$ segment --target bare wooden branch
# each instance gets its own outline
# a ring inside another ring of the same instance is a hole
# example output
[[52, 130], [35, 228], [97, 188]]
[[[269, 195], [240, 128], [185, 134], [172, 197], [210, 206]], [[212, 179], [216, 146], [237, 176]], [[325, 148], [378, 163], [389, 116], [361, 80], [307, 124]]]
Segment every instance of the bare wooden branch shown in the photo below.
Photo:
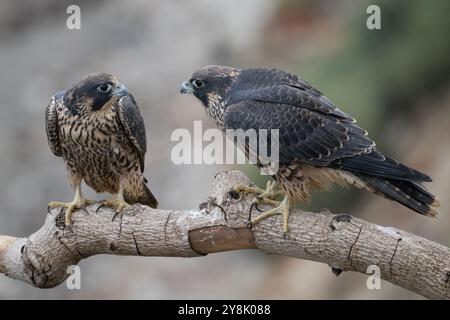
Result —
[[348, 215], [338, 215], [327, 212], [312, 213], [296, 210], [291, 214], [289, 223], [290, 229], [287, 240], [283, 238], [281, 217], [275, 216], [267, 219], [250, 229], [246, 227], [253, 195], [239, 195], [230, 191], [235, 184], [250, 185], [249, 179], [239, 171], [233, 170], [218, 174], [215, 178], [209, 198], [195, 210], [156, 210], [136, 204], [123, 215], [114, 218], [114, 211], [99, 205], [93, 205], [74, 214], [74, 223], [64, 228], [63, 213], [56, 208], [49, 213], [43, 226], [27, 238], [0, 236], [0, 272], [10, 277], [24, 281], [36, 287], [47, 288], [56, 286], [66, 279], [68, 266], [76, 264], [82, 259], [99, 254], [187, 257], [194, 257], [222, 251], [242, 249], [258, 249], [264, 252], [311, 260], [329, 264], [334, 270], [366, 272], [369, 265], [379, 266], [383, 279], [429, 298], [450, 299], [450, 248], [398, 229], [379, 226]]

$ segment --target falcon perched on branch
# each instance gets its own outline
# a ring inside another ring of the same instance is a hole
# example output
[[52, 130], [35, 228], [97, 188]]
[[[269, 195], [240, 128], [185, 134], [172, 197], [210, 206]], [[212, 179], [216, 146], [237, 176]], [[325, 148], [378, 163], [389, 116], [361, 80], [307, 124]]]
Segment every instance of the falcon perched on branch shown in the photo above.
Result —
[[49, 203], [50, 207], [66, 207], [65, 221], [66, 225], [70, 225], [72, 213], [76, 209], [94, 202], [83, 198], [81, 191], [81, 184], [82, 180], [97, 192], [108, 192], [115, 195], [112, 199], [104, 202], [105, 205], [114, 207], [119, 214], [131, 204], [140, 203], [156, 209], [158, 203], [146, 184], [146, 179], [143, 175], [146, 146], [145, 126], [134, 97], [128, 92], [127, 88], [111, 75], [100, 73], [87, 76], [68, 90], [59, 92], [53, 96], [49, 105], [46, 109], [46, 129], [48, 141], [52, 152], [65, 160], [70, 183], [75, 192], [75, 198], [71, 203], [53, 202]]
[[[279, 129], [279, 169], [274, 177], [275, 182], [269, 183], [266, 190], [238, 186], [234, 189], [239, 192], [252, 192], [258, 194], [256, 199], [275, 207], [250, 221], [252, 225], [273, 214], [282, 214], [284, 219], [284, 233], [287, 234], [289, 210], [295, 201], [308, 201], [313, 190], [326, 189], [333, 181], [343, 186], [352, 185], [396, 201], [423, 215], [434, 216], [438, 213], [434, 210], [439, 206], [438, 199], [422, 187], [421, 182], [432, 181], [430, 177], [382, 154], [377, 149], [365, 130], [358, 126], [353, 118], [340, 110], [320, 92], [294, 74], [274, 69], [238, 69], [221, 66], [207, 66], [194, 72], [190, 79], [182, 83], [180, 93], [192, 93], [202, 102], [209, 116], [223, 129], [240, 129], [244, 130]], [[282, 201], [274, 201], [280, 193], [285, 196]]]

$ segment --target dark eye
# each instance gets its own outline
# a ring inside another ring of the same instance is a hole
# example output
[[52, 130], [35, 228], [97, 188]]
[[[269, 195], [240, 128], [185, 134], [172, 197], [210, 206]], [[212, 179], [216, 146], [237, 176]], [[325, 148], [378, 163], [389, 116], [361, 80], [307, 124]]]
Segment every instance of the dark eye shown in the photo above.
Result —
[[192, 84], [193, 82], [193, 84], [196, 88], [200, 88], [204, 86], [205, 84], [205, 82], [200, 80], [193, 80]]
[[111, 90], [112, 86], [111, 84], [107, 83], [108, 84], [103, 84], [97, 87], [97, 91], [98, 91], [102, 93], [107, 93]]

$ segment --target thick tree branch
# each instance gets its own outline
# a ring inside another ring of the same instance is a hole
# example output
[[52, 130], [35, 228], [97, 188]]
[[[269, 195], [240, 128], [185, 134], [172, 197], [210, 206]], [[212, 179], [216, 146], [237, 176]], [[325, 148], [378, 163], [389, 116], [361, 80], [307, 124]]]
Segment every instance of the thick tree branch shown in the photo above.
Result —
[[216, 176], [209, 199], [195, 210], [154, 210], [137, 204], [124, 214], [113, 219], [114, 213], [111, 209], [94, 205], [75, 213], [73, 224], [65, 229], [63, 225], [63, 214], [56, 208], [49, 213], [43, 226], [27, 238], [0, 236], [0, 272], [38, 287], [46, 288], [56, 286], [66, 279], [68, 266], [76, 264], [82, 259], [98, 254], [193, 257], [215, 252], [240, 249], [258, 249], [267, 253], [272, 253], [321, 262], [329, 264], [335, 272], [344, 271], [354, 271], [365, 273], [369, 265], [377, 265], [381, 270], [381, 278], [429, 298], [450, 299], [450, 249], [444, 246], [395, 228], [382, 227], [348, 215], [336, 215], [326, 212], [315, 213], [295, 211], [290, 216], [288, 239], [283, 239], [282, 222], [279, 216], [268, 218], [250, 229], [246, 227], [249, 210], [253, 196], [240, 196], [230, 191], [235, 184], [250, 185], [248, 178], [239, 171], [227, 171]]

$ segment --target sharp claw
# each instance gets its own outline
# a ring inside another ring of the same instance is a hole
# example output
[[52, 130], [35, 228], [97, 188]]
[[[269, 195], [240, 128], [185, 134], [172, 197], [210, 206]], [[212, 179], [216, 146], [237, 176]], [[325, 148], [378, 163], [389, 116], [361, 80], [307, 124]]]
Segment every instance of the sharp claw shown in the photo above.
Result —
[[[278, 183], [270, 180], [266, 183], [266, 189], [264, 190], [257, 187], [253, 187], [237, 185], [233, 186], [233, 191], [239, 193], [243, 192], [246, 193], [252, 193], [256, 194], [254, 199], [249, 209], [247, 228], [250, 228], [260, 221], [270, 216], [277, 214], [282, 214], [284, 219], [283, 222], [283, 239], [287, 239], [287, 230], [290, 202], [286, 194], [283, 190], [279, 190]], [[265, 212], [259, 209], [258, 204], [261, 203], [272, 206], [273, 208]], [[252, 212], [253, 208], [254, 208], [263, 213], [252, 219]], [[281, 201], [276, 201], [277, 197], [283, 195], [284, 195], [284, 199]]]
[[[115, 213], [112, 219], [113, 222], [117, 215], [122, 214], [124, 210], [131, 206], [123, 200], [112, 199], [110, 200], [106, 200], [102, 202], [102, 206], [104, 206], [109, 207], [114, 209]], [[97, 211], [99, 209], [98, 207]]]
[[104, 207], [104, 203], [102, 201], [97, 208], [96, 211], [97, 214], [99, 210], [103, 207]]
[[73, 209], [77, 207], [75, 206], [71, 206], [67, 207], [65, 215], [65, 226], [69, 226], [70, 225], [72, 221], [71, 220], [73, 213]]
[[51, 209], [55, 207], [59, 207], [60, 208], [59, 215], [63, 213], [62, 212], [65, 208], [65, 212], [64, 221], [65, 226], [69, 226], [71, 223], [71, 219], [75, 210], [78, 209], [82, 209], [86, 212], [87, 212], [86, 207], [94, 203], [95, 203], [95, 201], [87, 200], [84, 199], [80, 200], [77, 199], [73, 201], [68, 203], [60, 202], [50, 202], [48, 205], [48, 211], [51, 212]]
[[114, 221], [115, 219], [119, 214], [119, 212], [116, 212], [113, 217], [111, 221]]
[[[282, 214], [283, 218], [283, 237], [286, 241], [287, 237], [288, 225], [288, 221], [290, 205], [290, 201], [286, 196], [277, 206], [265, 212], [264, 212], [253, 219], [251, 220], [251, 224], [254, 225], [259, 222], [271, 216], [275, 215]], [[253, 203], [251, 208], [255, 205], [257, 204]]]
[[252, 203], [249, 210], [248, 217], [248, 221], [251, 222], [251, 216], [253, 208], [256, 204], [253, 202]]
[[255, 207], [257, 211], [262, 212], [263, 212], [260, 208], [259, 210], [258, 203], [255, 203], [254, 206]]

